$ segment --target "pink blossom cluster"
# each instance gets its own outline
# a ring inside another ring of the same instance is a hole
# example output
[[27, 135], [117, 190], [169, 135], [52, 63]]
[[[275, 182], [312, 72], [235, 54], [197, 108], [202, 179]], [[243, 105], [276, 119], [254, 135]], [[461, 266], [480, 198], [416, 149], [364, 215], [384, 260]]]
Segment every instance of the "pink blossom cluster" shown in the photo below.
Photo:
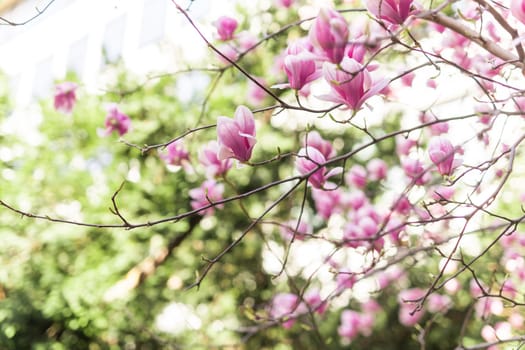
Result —
[[332, 145], [321, 137], [319, 133], [315, 132], [310, 132], [305, 138], [304, 145], [297, 154], [295, 165], [298, 172], [303, 176], [307, 176], [309, 184], [318, 189], [324, 188], [327, 181], [330, 177], [340, 174], [343, 168], [337, 167], [329, 171], [328, 172], [324, 164], [334, 155], [334, 151]]
[[449, 140], [442, 136], [431, 139], [429, 143], [428, 150], [430, 159], [437, 167], [438, 171], [441, 175], [450, 176], [454, 170], [456, 168], [460, 165], [461, 161], [455, 157], [456, 150]]
[[[433, 28], [441, 33], [441, 43], [433, 48], [434, 53], [441, 55], [447, 59], [453, 60], [460, 68], [473, 74], [478, 74], [484, 77], [479, 83], [487, 92], [494, 92], [496, 87], [492, 79], [500, 74], [502, 67], [500, 59], [485, 51], [479, 52], [470, 49], [472, 45], [471, 41], [464, 36], [450, 29], [436, 24]], [[504, 39], [496, 29], [501, 25], [492, 18], [487, 18], [483, 26], [482, 32], [485, 38], [499, 45]], [[475, 3], [470, 3], [461, 12], [464, 17], [476, 21], [480, 19], [479, 14], [479, 9]], [[511, 3], [511, 10], [514, 16], [520, 16], [520, 11], [516, 11], [517, 7], [512, 8], [520, 1], [513, 1]], [[501, 11], [502, 18], [506, 17], [509, 21], [508, 11]]]
[[404, 23], [409, 17], [417, 13], [418, 11], [415, 7], [412, 0], [367, 0], [366, 3], [368, 10], [377, 18], [384, 21], [388, 22], [393, 25], [400, 25]]
[[207, 179], [209, 180], [204, 181], [200, 187], [193, 189], [189, 191], [189, 195], [191, 199], [191, 207], [195, 210], [200, 210], [200, 212], [204, 214], [211, 215], [214, 213], [214, 208], [222, 208], [222, 204], [217, 204], [215, 203], [223, 199], [224, 185], [216, 182], [211, 179]]
[[[447, 137], [443, 136], [432, 137], [428, 145], [428, 153], [430, 160], [435, 166], [440, 175], [445, 176], [451, 176], [455, 170], [462, 162], [460, 158], [456, 155], [461, 149], [454, 147]], [[401, 164], [406, 176], [416, 185], [424, 185], [430, 181], [431, 177], [431, 170], [429, 166], [425, 164], [423, 160], [419, 158], [415, 153], [413, 155], [401, 157]], [[410, 141], [399, 139], [404, 144], [408, 144], [408, 149], [399, 153], [407, 155], [410, 151], [408, 150], [413, 146]], [[405, 146], [400, 146], [398, 143], [398, 147], [407, 147]]]
[[374, 158], [367, 161], [366, 168], [358, 164], [352, 165], [345, 176], [345, 181], [348, 186], [355, 187], [359, 189], [364, 189], [368, 183], [375, 181], [380, 181], [386, 179], [388, 170], [388, 166], [384, 160], [378, 158]]
[[253, 113], [246, 107], [241, 105], [237, 107], [233, 119], [221, 116], [217, 120], [217, 133], [219, 150], [218, 155], [218, 160], [225, 160], [231, 158], [237, 159], [242, 162], [246, 162], [251, 158], [252, 152], [256, 142], [255, 133], [255, 123]]
[[381, 226], [384, 220], [383, 216], [378, 213], [373, 206], [367, 203], [362, 206], [350, 211], [347, 216], [349, 220], [343, 229], [343, 239], [347, 246], [354, 248], [361, 247], [373, 248], [379, 251], [383, 248], [384, 240], [380, 233]]
[[378, 315], [382, 310], [379, 304], [375, 301], [371, 299], [361, 304], [362, 311], [360, 312], [352, 310], [344, 310], [341, 314], [340, 325], [338, 329], [338, 334], [344, 339], [348, 341], [352, 341], [360, 335], [367, 337], [371, 335], [372, 333], [375, 321]]
[[323, 154], [315, 147], [308, 146], [300, 149], [296, 158], [296, 167], [299, 173], [303, 176], [308, 176], [308, 182], [315, 188], [324, 188], [325, 184], [329, 178], [342, 172], [342, 168], [335, 168], [329, 171], [323, 166], [327, 161]]
[[213, 22], [216, 30], [216, 37], [220, 43], [216, 48], [221, 54], [218, 55], [219, 60], [226, 65], [230, 65], [232, 61], [236, 61], [241, 53], [246, 52], [254, 47], [257, 42], [257, 38], [253, 34], [248, 31], [238, 31], [239, 24], [237, 20], [229, 16], [221, 16]]
[[[246, 107], [241, 105], [236, 108], [233, 118], [223, 116], [219, 116], [217, 120], [217, 141], [211, 141], [201, 148], [198, 157], [200, 164], [204, 167], [207, 178], [200, 186], [189, 191], [192, 209], [207, 208], [199, 212], [203, 215], [210, 215], [214, 213], [214, 208], [222, 208], [222, 205], [215, 205], [214, 203], [223, 199], [224, 185], [215, 181], [214, 177], [225, 176], [232, 166], [232, 159], [236, 159], [241, 162], [245, 163], [250, 160], [256, 141], [255, 119], [252, 112]], [[183, 148], [179, 148], [177, 152], [177, 156], [187, 158], [187, 153]]]
[[304, 220], [296, 221], [298, 220], [291, 220], [281, 226], [281, 234], [285, 240], [289, 240], [294, 239], [303, 240], [310, 236], [313, 232], [313, 228], [311, 224]]
[[216, 20], [214, 24], [216, 28], [219, 39], [223, 41], [227, 41], [234, 38], [234, 33], [238, 26], [238, 22], [233, 18], [226, 16], [221, 16]]
[[288, 83], [275, 85], [278, 88], [290, 88], [306, 95], [309, 84], [323, 77], [330, 87], [329, 93], [319, 96], [320, 99], [333, 102], [355, 112], [359, 110], [370, 97], [377, 95], [385, 89], [390, 81], [386, 79], [377, 79], [372, 77], [371, 72], [377, 67], [373, 64], [364, 66], [362, 63], [367, 50], [365, 44], [356, 42], [364, 38], [361, 28], [355, 34], [356, 44], [351, 42], [350, 25], [340, 13], [330, 8], [322, 8], [312, 25], [307, 38], [303, 38], [291, 43], [286, 50], [282, 65], [284, 71], [288, 78]]
[[298, 295], [290, 293], [279, 293], [274, 296], [268, 307], [268, 312], [269, 316], [272, 320], [276, 320], [280, 322], [284, 328], [291, 328], [300, 317], [311, 312], [321, 315], [325, 313], [327, 306], [327, 302], [321, 298], [318, 290], [312, 290], [304, 294], [302, 298]]
[[[337, 247], [338, 252], [361, 253], [370, 262], [366, 269], [358, 273], [342, 264], [327, 260], [334, 275], [336, 294], [351, 289], [375, 267], [389, 247], [396, 253], [401, 253], [414, 241], [423, 242], [422, 248], [437, 246], [446, 241], [440, 231], [449, 228], [447, 202], [460, 195], [454, 186], [461, 164], [462, 142], [451, 136], [451, 123], [439, 120], [429, 111], [413, 115], [425, 128], [397, 134], [395, 148], [400, 166], [389, 166], [386, 161], [375, 156], [359, 158], [337, 156], [342, 146], [325, 138], [317, 131], [308, 131], [298, 149], [292, 151], [296, 176], [292, 179], [305, 184], [304, 210], [312, 202], [316, 208], [303, 217], [278, 224], [282, 236], [287, 242], [317, 238], [316, 230], [336, 215], [341, 222], [326, 240]], [[371, 33], [389, 35], [418, 19], [419, 5], [410, 0], [366, 0], [366, 5], [380, 29], [359, 28], [359, 20], [349, 24], [343, 13], [324, 7], [312, 23], [307, 36], [290, 43], [282, 57], [281, 67], [288, 81], [273, 87], [295, 90], [299, 108], [281, 103], [283, 109], [302, 109], [299, 96], [308, 96], [312, 83], [322, 80], [329, 93], [315, 97], [334, 103], [333, 107], [351, 111], [351, 118], [377, 95], [393, 96], [390, 79], [378, 78], [381, 67], [372, 61], [377, 51]], [[451, 278], [440, 290], [429, 292], [425, 289], [408, 287], [407, 273], [396, 264], [375, 276], [379, 292], [386, 288], [401, 288], [396, 301], [398, 322], [407, 327], [415, 326], [430, 314], [446, 313], [452, 305], [454, 293], [470, 293], [471, 297], [477, 299], [473, 308], [475, 316], [480, 319], [496, 318], [499, 322], [483, 325], [480, 335], [488, 342], [510, 339], [515, 328], [523, 330], [524, 320], [517, 312], [506, 312], [501, 298], [517, 298], [525, 286], [525, 234], [510, 231], [496, 239], [505, 250], [499, 262], [508, 275], [504, 281], [491, 280], [491, 285], [475, 277], [463, 292], [460, 278]], [[224, 206], [225, 183], [235, 186], [228, 175], [234, 163], [245, 169], [259, 165], [252, 160], [257, 141], [255, 113], [240, 104], [231, 116], [218, 116], [216, 126], [216, 138], [199, 148], [196, 169], [202, 169], [203, 179], [188, 194], [192, 209], [200, 215], [211, 215]], [[491, 97], [496, 96], [494, 77], [501, 73], [500, 61], [487, 53], [473, 53], [467, 48], [471, 43], [468, 37], [438, 25], [431, 25], [440, 35], [442, 46], [431, 50], [438, 57], [454, 62], [454, 67], [468, 75], [486, 77], [477, 83]], [[329, 303], [316, 289], [303, 294], [279, 293], [273, 296], [266, 309], [269, 319], [291, 329], [306, 313], [324, 315]], [[252, 49], [257, 42], [246, 32], [238, 32], [239, 22], [223, 15], [214, 23], [219, 50], [231, 61], [236, 61], [240, 54]], [[376, 314], [382, 312], [378, 304], [372, 301], [361, 305], [361, 311], [342, 310], [338, 334], [348, 341], [372, 334]], [[194, 158], [181, 140], [169, 143], [158, 155], [168, 166], [190, 166]], [[114, 104], [109, 106], [104, 124], [106, 134], [124, 135], [131, 129], [131, 119]], [[60, 112], [71, 113], [76, 103], [76, 83], [57, 84], [54, 105]], [[474, 107], [477, 127], [488, 127], [497, 120], [496, 102], [480, 103]], [[265, 79], [250, 75], [249, 96], [254, 106], [268, 96]], [[510, 0], [510, 13], [503, 12], [503, 18], [525, 23], [525, 1]], [[493, 19], [487, 18], [487, 24], [478, 30], [496, 43], [501, 41]], [[525, 98], [517, 92], [509, 102], [518, 113], [525, 111]], [[481, 15], [477, 6], [468, 5], [462, 14], [466, 19], [477, 20]], [[397, 192], [388, 188], [396, 172], [404, 189]], [[399, 78], [404, 86], [413, 86], [415, 73], [407, 73]], [[422, 222], [436, 224], [433, 228], [423, 227], [418, 234], [410, 235], [407, 228], [422, 226]], [[279, 0], [274, 3], [283, 9], [291, 7], [294, 1]], [[432, 77], [425, 84], [437, 90], [439, 79]], [[479, 132], [478, 136], [487, 146], [490, 140], [487, 133]], [[504, 143], [500, 147], [503, 153], [509, 153], [512, 147]], [[506, 173], [500, 169], [495, 175], [501, 179]], [[393, 194], [381, 203], [384, 193]], [[419, 198], [410, 193], [414, 186]], [[347, 163], [340, 167], [343, 158]], [[492, 284], [501, 284], [495, 289]]]
[[[518, 258], [521, 262], [521, 274], [511, 270], [509, 273], [519, 276], [517, 279], [519, 286], [514, 284], [512, 280], [508, 279], [496, 290], [492, 290], [481, 280], [472, 278], [470, 282], [470, 292], [471, 296], [477, 299], [474, 309], [476, 317], [486, 320], [495, 319], [500, 319], [494, 325], [486, 324], [481, 328], [481, 336], [485, 341], [490, 342], [507, 339], [513, 336], [518, 332], [522, 333], [525, 328], [525, 319], [520, 311], [512, 308], [507, 311], [505, 306], [501, 298], [494, 296], [500, 294], [505, 297], [511, 299], [516, 298], [519, 294], [519, 290], [524, 284], [525, 280], [523, 272], [525, 273], [522, 254]], [[504, 256], [501, 260], [503, 264], [510, 263]], [[487, 349], [498, 350], [498, 346], [492, 346]]]
[[512, 15], [513, 16], [521, 22], [525, 24], [525, 2], [522, 0], [511, 0], [510, 3], [510, 11]]
[[[105, 130], [100, 130], [100, 136], [108, 136], [115, 132], [120, 136], [125, 135], [130, 130], [131, 124], [131, 120], [128, 115], [124, 114], [119, 108], [117, 104], [111, 103], [106, 106], [107, 112], [104, 123]], [[54, 107], [56, 110], [66, 114], [71, 114], [77, 102], [77, 96], [76, 92], [78, 87], [77, 83], [69, 82], [63, 82], [55, 86]]]
[[[426, 291], [418, 288], [414, 288], [400, 291], [397, 301], [400, 303], [399, 314], [399, 319], [400, 323], [406, 326], [413, 326], [421, 320], [425, 314], [424, 309], [418, 308], [419, 303], [425, 295]], [[449, 296], [434, 293], [429, 295], [426, 301], [426, 310], [432, 314], [439, 313], [444, 313], [452, 306], [452, 302]]]
[[189, 162], [189, 153], [185, 147], [181, 139], [171, 143], [167, 146], [165, 150], [160, 153], [160, 158], [164, 160], [167, 165], [180, 166]]
[[211, 141], [201, 148], [199, 155], [199, 161], [201, 165], [205, 168], [206, 175], [211, 178], [219, 176], [225, 175], [232, 166], [232, 158], [219, 159], [218, 151], [219, 149], [219, 145], [217, 141]]

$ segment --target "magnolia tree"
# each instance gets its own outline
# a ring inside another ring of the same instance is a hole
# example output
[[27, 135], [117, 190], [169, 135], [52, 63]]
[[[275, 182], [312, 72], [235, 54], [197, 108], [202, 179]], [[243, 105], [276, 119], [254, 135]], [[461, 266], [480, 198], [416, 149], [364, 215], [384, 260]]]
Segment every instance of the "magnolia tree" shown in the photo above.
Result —
[[[103, 96], [88, 96], [81, 85], [67, 81], [56, 86], [53, 112], [45, 100], [41, 106], [53, 123], [75, 123], [75, 137], [67, 146], [73, 160], [79, 137], [92, 141], [91, 159], [96, 171], [78, 192], [62, 193], [22, 205], [5, 193], [0, 203], [12, 219], [52, 229], [82, 230], [77, 247], [100, 245], [100, 232], [112, 239], [112, 254], [128, 254], [117, 263], [110, 259], [96, 266], [119, 265], [108, 272], [97, 272], [95, 297], [86, 304], [126, 314], [128, 333], [102, 311], [95, 316], [66, 304], [72, 311], [45, 330], [47, 337], [60, 340], [72, 319], [87, 319], [77, 327], [90, 341], [113, 346], [126, 344], [174, 347], [176, 343], [197, 348], [341, 348], [396, 348], [491, 349], [520, 348], [524, 342], [525, 232], [523, 147], [525, 136], [524, 56], [525, 3], [478, 0], [427, 2], [392, 0], [343, 1], [316, 8], [313, 2], [283, 0], [261, 4], [255, 13], [245, 10], [217, 18], [213, 23], [199, 23], [193, 19], [190, 5], [177, 1], [170, 2], [210, 51], [206, 61], [183, 70], [151, 76], [141, 84], [122, 74]], [[208, 76], [209, 86], [190, 101], [178, 102], [172, 84], [185, 74]], [[68, 216], [57, 204], [87, 197], [95, 197]], [[54, 141], [70, 137], [68, 133], [48, 132], [45, 117], [41, 127]], [[133, 313], [142, 308], [151, 308], [155, 313], [141, 319]], [[93, 108], [98, 111], [90, 121], [76, 121]], [[137, 319], [142, 341], [130, 335]], [[61, 186], [76, 177], [58, 177]], [[96, 196], [93, 191], [101, 186], [107, 188]], [[80, 270], [94, 269], [86, 262]]]

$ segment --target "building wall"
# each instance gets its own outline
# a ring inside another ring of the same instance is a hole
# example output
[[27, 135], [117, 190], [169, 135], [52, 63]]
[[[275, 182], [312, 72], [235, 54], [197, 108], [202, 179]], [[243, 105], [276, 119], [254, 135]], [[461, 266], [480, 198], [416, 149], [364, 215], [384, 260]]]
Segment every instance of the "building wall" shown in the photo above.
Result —
[[[49, 97], [53, 92], [54, 82], [64, 79], [68, 71], [75, 71], [84, 89], [91, 93], [102, 93], [105, 89], [100, 76], [106, 64], [122, 60], [127, 69], [140, 75], [156, 72], [172, 72], [181, 67], [198, 66], [207, 55], [213, 55], [184, 17], [177, 11], [171, 0], [55, 0], [44, 13], [26, 25], [20, 26], [0, 26], [0, 70], [8, 75], [14, 100], [19, 107], [27, 106], [39, 98]], [[190, 14], [208, 38], [213, 39], [215, 30], [211, 23], [221, 15], [235, 16], [235, 7], [238, 0], [193, 0], [191, 4]], [[35, 8], [43, 9], [50, 0], [24, 0], [0, 16], [15, 22], [27, 20], [37, 13]], [[190, 0], [177, 0], [182, 5], [190, 4]]]
[[[0, 67], [10, 78], [13, 95], [18, 105], [24, 105], [37, 98], [47, 97], [51, 92], [54, 82], [64, 78], [67, 71], [74, 71], [89, 90], [96, 87], [98, 74], [106, 63], [123, 59], [133, 65], [133, 58], [139, 56], [138, 52], [145, 50], [149, 46], [154, 46], [166, 38], [166, 21], [169, 10], [167, 0], [92, 1], [88, 0], [56, 0], [41, 16], [23, 26], [3, 26], [0, 36]], [[36, 14], [35, 7], [43, 8], [44, 1], [26, 0], [1, 16], [13, 21], [22, 21]]]

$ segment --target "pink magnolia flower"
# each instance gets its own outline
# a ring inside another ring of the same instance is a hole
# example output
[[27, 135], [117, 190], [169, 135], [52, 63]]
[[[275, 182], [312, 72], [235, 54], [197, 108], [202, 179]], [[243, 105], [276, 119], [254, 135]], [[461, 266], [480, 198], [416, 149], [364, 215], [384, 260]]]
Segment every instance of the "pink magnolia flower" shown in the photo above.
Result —
[[432, 313], [441, 312], [445, 312], [450, 308], [452, 304], [452, 300], [446, 295], [435, 294], [431, 294], [428, 298], [427, 303], [427, 310]]
[[400, 307], [399, 312], [399, 320], [402, 325], [409, 327], [413, 326], [419, 322], [424, 315], [424, 312], [421, 310], [414, 312], [415, 306], [406, 306], [404, 305]]
[[258, 41], [258, 38], [252, 33], [248, 31], [240, 31], [235, 37], [240, 47], [244, 50], [248, 50], [252, 48]]
[[508, 317], [509, 322], [513, 328], [522, 328], [525, 322], [524, 317], [518, 312], [514, 312]]
[[303, 240], [313, 233], [313, 228], [310, 224], [302, 220], [297, 225], [297, 220], [292, 220], [282, 226], [281, 227], [281, 233], [284, 238], [290, 240], [293, 238], [300, 240]]
[[449, 200], [453, 197], [455, 190], [453, 187], [447, 186], [437, 186], [431, 190], [431, 194], [433, 199], [437, 201], [444, 200]]
[[364, 314], [351, 310], [345, 310], [341, 315], [341, 324], [338, 330], [340, 336], [349, 340], [353, 340], [360, 334], [365, 336], [369, 336], [371, 334], [374, 321], [373, 315], [368, 314]]
[[422, 123], [429, 123], [434, 122], [432, 125], [431, 123], [429, 127], [430, 129], [430, 133], [433, 135], [439, 135], [447, 133], [449, 130], [449, 126], [447, 122], [441, 122], [443, 121], [435, 122], [438, 119], [434, 116], [429, 114], [429, 113], [424, 112], [420, 114], [419, 119]]
[[388, 168], [386, 162], [381, 159], [377, 158], [370, 160], [367, 165], [367, 169], [370, 176], [370, 179], [374, 181], [386, 179]]
[[396, 217], [391, 217], [388, 221], [384, 229], [384, 231], [389, 234], [388, 235], [392, 243], [397, 245], [397, 244], [401, 243], [401, 240], [403, 232], [406, 226], [404, 222], [400, 219]]
[[329, 159], [335, 155], [335, 151], [330, 141], [323, 139], [321, 135], [316, 131], [311, 131], [306, 135], [303, 143], [303, 147], [311, 146], [315, 148], [322, 153], [325, 159]]
[[417, 288], [414, 288], [401, 291], [398, 296], [398, 300], [401, 305], [399, 311], [399, 317], [400, 323], [406, 326], [412, 326], [418, 323], [421, 318], [423, 317], [424, 313], [422, 310], [415, 312], [416, 304], [415, 304], [419, 299], [423, 297], [425, 293], [422, 289]]
[[371, 76], [367, 68], [363, 66], [353, 59], [345, 56], [340, 65], [342, 69], [340, 69], [336, 66], [325, 62], [323, 69], [323, 76], [332, 88], [330, 94], [320, 96], [320, 98], [326, 100], [345, 105], [349, 108], [355, 111], [359, 109], [367, 99], [377, 94], [385, 88], [388, 84], [388, 80], [373, 81]]
[[366, 195], [363, 191], [359, 190], [354, 190], [346, 195], [344, 199], [345, 203], [346, 204], [351, 208], [355, 210], [357, 210], [364, 206], [364, 205], [369, 204], [368, 199]]
[[353, 288], [353, 287], [356, 282], [356, 277], [354, 274], [347, 272], [342, 271], [337, 274], [336, 279], [337, 286], [337, 290], [349, 289]]
[[292, 5], [294, 0], [277, 0], [275, 1], [277, 5], [278, 6], [282, 6], [280, 7], [288, 8]]
[[54, 106], [56, 110], [68, 114], [70, 114], [76, 102], [76, 94], [77, 84], [70, 82], [65, 82], [55, 86]]
[[373, 237], [378, 231], [378, 225], [371, 217], [367, 216], [365, 217], [361, 217], [358, 222], [358, 224], [363, 230], [364, 234], [368, 237]]
[[426, 183], [429, 179], [429, 174], [425, 172], [422, 162], [418, 159], [408, 157], [401, 160], [401, 164], [405, 173], [408, 177], [412, 179], [416, 185], [422, 185]]
[[341, 192], [338, 190], [333, 190], [327, 191], [313, 188], [312, 195], [315, 205], [316, 211], [323, 219], [328, 220], [333, 213], [341, 211], [340, 205], [341, 201]]
[[116, 104], [110, 104], [108, 108], [107, 107], [108, 112], [106, 116], [105, 123], [105, 136], [109, 135], [115, 131], [117, 131], [120, 136], [122, 136], [128, 132], [131, 125], [131, 121], [129, 117], [125, 114], [121, 112]]
[[283, 67], [288, 78], [289, 84], [283, 84], [273, 85], [277, 88], [291, 88], [295, 90], [301, 90], [307, 84], [320, 77], [322, 73], [320, 69], [318, 69], [315, 57], [311, 53], [304, 51], [297, 54], [290, 54], [285, 57]]
[[295, 317], [302, 313], [306, 312], [306, 308], [297, 295], [289, 293], [279, 293], [273, 297], [270, 307], [269, 314], [273, 319], [283, 319], [283, 327], [287, 329], [292, 327], [295, 322]]
[[237, 49], [237, 48], [230, 44], [228, 44], [224, 43], [217, 46], [218, 51], [223, 55], [217, 54], [219, 61], [225, 65], [230, 65], [231, 63], [230, 61], [236, 62], [239, 56], [239, 53]]
[[377, 278], [377, 279], [378, 290], [381, 290], [385, 288], [389, 285], [391, 281], [387, 274], [380, 274]]
[[361, 304], [361, 308], [364, 313], [371, 314], [377, 314], [382, 311], [382, 309], [379, 303], [373, 299], [370, 299]]
[[501, 315], [504, 311], [504, 306], [501, 300], [496, 298], [490, 297], [482, 298], [477, 301], [474, 307], [475, 313], [478, 318], [486, 318], [491, 315], [495, 315], [497, 316]]
[[218, 117], [217, 124], [217, 131], [219, 148], [218, 157], [219, 160], [224, 160], [230, 158], [235, 158], [242, 162], [247, 162], [251, 156], [253, 148], [256, 142], [255, 135], [255, 123], [253, 113], [246, 107], [241, 105], [237, 107], [234, 115], [234, 119], [222, 116]]
[[393, 204], [393, 208], [394, 210], [402, 215], [408, 215], [410, 212], [413, 206], [410, 202], [406, 195], [403, 194], [395, 199], [395, 201]]
[[[491, 342], [495, 342], [504, 341], [512, 338], [512, 325], [508, 322], [497, 322], [494, 327], [487, 325], [483, 326], [481, 331], [481, 335], [486, 341]], [[501, 348], [495, 346], [493, 346], [487, 349], [491, 350], [496, 350]]]
[[508, 279], [504, 281], [501, 287], [501, 292], [507, 297], [512, 298], [516, 298], [518, 291], [517, 287], [516, 287], [514, 282], [510, 279]]
[[369, 38], [365, 35], [360, 35], [351, 41], [346, 47], [346, 56], [355, 60], [360, 63], [363, 63], [365, 56], [367, 52], [367, 47], [365, 44]]
[[401, 76], [401, 81], [404, 86], [411, 87], [413, 83], [414, 77], [415, 79], [415, 74], [414, 72], [410, 72], [410, 73], [403, 74], [402, 78]]
[[348, 222], [345, 226], [343, 230], [343, 238], [346, 245], [347, 246], [354, 248], [367, 245], [367, 241], [365, 241], [367, 238], [361, 227], [352, 222]]
[[449, 127], [448, 123], [444, 122], [439, 122], [441, 123], [437, 123], [430, 125], [430, 130], [432, 135], [439, 135], [448, 133], [449, 129]]
[[384, 288], [393, 282], [398, 282], [403, 280], [406, 279], [406, 271], [402, 269], [399, 266], [395, 265], [389, 268], [384, 272], [378, 276], [378, 283], [380, 288]]
[[431, 29], [437, 31], [439, 33], [443, 33], [446, 29], [447, 28], [442, 25], [433, 22], [429, 24]]
[[426, 86], [430, 88], [435, 89], [437, 88], [437, 82], [433, 79], [428, 79], [426, 83]]
[[497, 26], [493, 23], [495, 22], [491, 22], [487, 23], [487, 30], [491, 38], [496, 42], [500, 42], [501, 40], [501, 38], [498, 32]]
[[414, 306], [414, 303], [418, 302], [425, 294], [425, 291], [419, 288], [412, 288], [410, 289], [402, 290], [398, 295], [398, 302], [404, 305]]
[[285, 51], [286, 55], [297, 55], [304, 52], [308, 52], [314, 54], [315, 49], [314, 47], [308, 38], [304, 37], [299, 39], [295, 40], [289, 44]]
[[512, 15], [521, 22], [525, 24], [525, 1], [523, 0], [511, 0], [510, 3], [510, 10]]
[[182, 141], [178, 140], [168, 145], [164, 151], [160, 153], [160, 158], [164, 160], [167, 165], [172, 165], [179, 166], [183, 164], [183, 162], [189, 162], [189, 154]]
[[511, 339], [513, 334], [513, 329], [512, 325], [508, 322], [503, 321], [495, 324], [495, 329], [498, 340], [498, 341]]
[[375, 237], [378, 231], [378, 225], [371, 217], [363, 216], [356, 221], [347, 223], [343, 230], [343, 236], [347, 246], [355, 248], [360, 247], [373, 248], [377, 250], [381, 250], [384, 244], [384, 239], [381, 237]]
[[224, 16], [220, 16], [214, 23], [214, 24], [217, 29], [218, 35], [219, 35], [219, 39], [223, 41], [227, 41], [233, 39], [235, 30], [237, 29], [238, 24], [236, 20], [230, 17]]
[[513, 98], [513, 101], [515, 105], [515, 109], [517, 112], [521, 112], [523, 117], [525, 114], [525, 97], [519, 96]]
[[484, 340], [488, 342], [496, 342], [499, 340], [495, 330], [491, 325], [484, 325], [481, 331], [481, 335]]
[[[192, 199], [190, 203], [191, 207], [195, 210], [206, 207], [214, 203], [223, 199], [224, 186], [215, 182], [214, 180], [205, 180], [199, 188], [196, 188], [189, 191], [189, 194]], [[213, 205], [206, 209], [199, 212], [203, 215], [210, 215], [214, 213], [214, 207], [222, 208], [222, 204], [220, 205]]]
[[[452, 295], [456, 294], [457, 293], [462, 289], [462, 285], [461, 284], [457, 278], [452, 278], [454, 279], [451, 279], [446, 283], [444, 287], [447, 292], [448, 293]], [[435, 242], [439, 244], [442, 243], [438, 240], [434, 239], [434, 243]]]
[[412, 4], [413, 0], [366, 0], [366, 5], [368, 9], [376, 18], [384, 20], [393, 24], [403, 24], [407, 18], [417, 12], [413, 9]]
[[458, 161], [454, 159], [455, 149], [448, 139], [441, 137], [437, 137], [430, 140], [428, 150], [431, 161], [437, 166], [438, 170], [441, 175], [449, 175], [453, 172], [454, 168], [458, 166]]
[[[497, 344], [500, 342], [504, 342], [509, 339], [513, 336], [513, 328], [509, 322], [499, 322], [492, 326], [487, 324], [482, 327], [481, 334], [482, 338], [489, 343]], [[498, 350], [503, 348], [497, 345], [492, 345], [485, 348], [488, 350]]]
[[[267, 95], [267, 92], [258, 85], [251, 80], [249, 80], [248, 85], [247, 95], [247, 99], [251, 105], [256, 106], [258, 106], [263, 102]], [[266, 82], [263, 78], [255, 77], [256, 81], [260, 83], [261, 85], [266, 86]]]
[[319, 314], [319, 315], [323, 315], [324, 314], [326, 310], [328, 305], [326, 301], [323, 301], [323, 300], [320, 295], [318, 290], [314, 290], [310, 291], [304, 295], [304, 299], [310, 310]]
[[358, 209], [354, 214], [356, 219], [361, 219], [365, 217], [367, 217], [371, 219], [376, 223], [378, 224], [383, 221], [384, 217], [379, 213], [373, 205], [368, 204]]
[[207, 145], [200, 150], [199, 155], [199, 162], [205, 167], [207, 176], [212, 177], [219, 176], [224, 174], [231, 168], [232, 164], [232, 159], [227, 159], [219, 160], [217, 152], [219, 148], [217, 141], [210, 141]]
[[402, 136], [398, 136], [397, 138], [396, 136], [396, 152], [401, 155], [405, 155], [405, 156], [409, 154], [411, 149], [416, 145], [417, 145], [417, 141], [409, 138], [406, 138]]
[[348, 185], [352, 185], [356, 187], [361, 189], [365, 187], [367, 183], [367, 174], [366, 170], [363, 166], [356, 164], [351, 167], [345, 177], [345, 180]]
[[349, 34], [348, 24], [342, 15], [333, 9], [323, 8], [320, 11], [309, 32], [309, 38], [314, 47], [326, 58], [333, 63], [339, 63], [343, 58]]
[[[442, 34], [442, 44], [438, 51], [446, 47], [458, 49], [458, 53], [461, 54], [464, 52], [460, 49], [467, 46], [469, 41], [469, 39], [456, 32], [449, 29], [445, 29]], [[462, 67], [465, 68], [467, 67]]]
[[351, 310], [345, 310], [341, 315], [341, 324], [338, 329], [338, 333], [341, 337], [346, 338], [349, 340], [355, 339], [358, 336], [360, 328], [360, 322], [361, 314], [355, 311]]
[[327, 173], [326, 167], [321, 166], [326, 163], [326, 159], [320, 151], [313, 147], [308, 146], [300, 149], [297, 155], [295, 164], [297, 169], [302, 176], [306, 175], [313, 171], [314, 171], [310, 176], [309, 174], [308, 182], [315, 188], [322, 188], [327, 180], [329, 178], [342, 172], [342, 168], [338, 167], [331, 170]]
[[373, 313], [362, 313], [361, 316], [360, 325], [359, 330], [360, 328], [360, 333], [364, 336], [370, 336], [372, 333], [374, 322], [377, 316]]
[[479, 120], [482, 124], [489, 125], [491, 121], [495, 114], [495, 109], [490, 105], [486, 103], [478, 103], [474, 108], [475, 112], [479, 115]]

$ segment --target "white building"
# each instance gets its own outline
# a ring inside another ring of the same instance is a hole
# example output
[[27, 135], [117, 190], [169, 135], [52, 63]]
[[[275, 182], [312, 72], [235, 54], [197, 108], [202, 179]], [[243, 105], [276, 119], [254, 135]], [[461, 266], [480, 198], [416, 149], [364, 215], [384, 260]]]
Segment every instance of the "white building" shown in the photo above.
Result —
[[[138, 73], [146, 73], [152, 71], [175, 71], [178, 62], [196, 60], [207, 53], [206, 46], [176, 9], [171, 0], [7, 0], [0, 3], [0, 16], [12, 22], [23, 22], [38, 14], [38, 10], [46, 8], [44, 12], [28, 23], [20, 26], [0, 25], [0, 69], [8, 75], [11, 83], [10, 89], [17, 106], [24, 106], [39, 98], [48, 97], [52, 94], [54, 82], [63, 79], [68, 71], [74, 71], [86, 89], [92, 92], [100, 91], [99, 74], [106, 64], [122, 59], [127, 68]], [[218, 15], [232, 13], [234, 2], [198, 0], [191, 4], [191, 14], [193, 18], [209, 23]], [[211, 29], [209, 25], [204, 27], [206, 33], [211, 36]], [[188, 5], [190, 0], [179, 0], [180, 5]], [[178, 46], [186, 49], [178, 51], [173, 49]]]

